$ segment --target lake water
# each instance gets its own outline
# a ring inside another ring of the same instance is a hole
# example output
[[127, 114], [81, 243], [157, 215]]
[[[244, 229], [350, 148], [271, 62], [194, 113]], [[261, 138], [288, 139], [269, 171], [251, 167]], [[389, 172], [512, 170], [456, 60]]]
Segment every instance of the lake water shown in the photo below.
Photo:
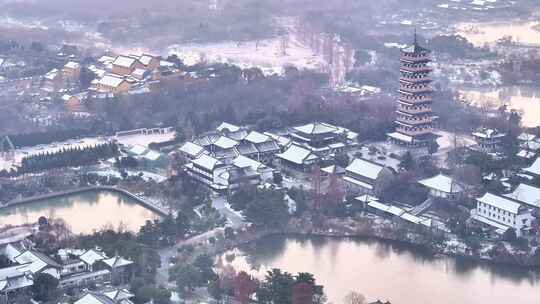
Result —
[[9, 207], [5, 209], [0, 209], [0, 226], [9, 224], [12, 225], [18, 225], [28, 223], [35, 223], [41, 215], [50, 218], [61, 218], [65, 220], [74, 233], [90, 233], [95, 230], [98, 230], [104, 227], [110, 227], [114, 228], [123, 227], [125, 230], [136, 231], [149, 219], [154, 219], [160, 216], [152, 211], [140, 205], [134, 200], [120, 193], [109, 191], [88, 191], [86, 192], [42, 200], [18, 206]]
[[540, 22], [506, 22], [502, 23], [463, 23], [456, 26], [456, 33], [463, 36], [476, 46], [482, 46], [486, 44], [491, 44], [504, 37], [510, 36], [514, 42], [537, 45], [540, 45], [540, 31], [538, 30]]
[[[539, 273], [520, 268], [493, 266], [446, 257], [434, 259], [420, 250], [405, 246], [364, 239], [360, 240], [315, 237], [311, 238], [295, 238], [280, 236], [272, 236], [228, 252], [219, 257], [222, 263], [231, 265], [238, 270], [245, 270], [261, 278], [267, 270], [278, 267], [291, 273], [309, 272], [314, 274], [319, 284], [323, 284], [330, 303], [339, 304], [348, 292], [356, 291], [362, 294], [369, 300], [388, 300], [393, 303], [438, 304], [459, 304], [478, 303], [503, 304], [514, 303], [527, 304], [540, 303]], [[235, 252], [235, 258], [230, 262], [226, 260]]]
[[481, 107], [494, 108], [507, 104], [509, 108], [519, 110], [522, 114], [522, 124], [527, 127], [533, 127], [540, 126], [540, 88], [524, 86], [511, 86], [495, 89], [464, 89], [460, 90], [460, 94], [470, 103]]

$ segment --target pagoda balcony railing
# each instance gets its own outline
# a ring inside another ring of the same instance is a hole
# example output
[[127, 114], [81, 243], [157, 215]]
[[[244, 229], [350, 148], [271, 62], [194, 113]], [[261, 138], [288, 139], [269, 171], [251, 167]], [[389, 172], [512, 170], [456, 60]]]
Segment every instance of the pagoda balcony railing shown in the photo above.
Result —
[[406, 94], [407, 93], [429, 93], [433, 92], [433, 88], [429, 86], [413, 87], [408, 86], [400, 85], [400, 90], [399, 88], [400, 93], [403, 92]]
[[433, 80], [429, 77], [414, 78], [412, 77], [400, 77], [400, 81], [412, 83], [419, 83], [426, 82], [430, 82]]
[[403, 127], [398, 125], [395, 129], [401, 133], [403, 133], [412, 136], [422, 135], [428, 133], [432, 132], [434, 130], [430, 127], [421, 128], [415, 127], [411, 128]]
[[432, 113], [432, 111], [431, 107], [412, 107], [400, 106], [398, 110], [400, 112], [404, 112], [410, 114], [423, 114]]
[[401, 59], [407, 61], [415, 61], [413, 62], [422, 61], [431, 61], [432, 59], [431, 55], [427, 54], [422, 54], [416, 55], [408, 53], [402, 53], [401, 55]]
[[432, 121], [431, 117], [419, 118], [414, 117], [398, 116], [396, 119], [396, 121], [401, 122], [405, 124], [414, 125], [428, 124], [432, 123]]
[[416, 104], [414, 103], [419, 103], [432, 102], [432, 97], [428, 96], [422, 97], [407, 95], [402, 95], [397, 99], [400, 101], [407, 103]]
[[432, 71], [433, 69], [427, 66], [413, 67], [401, 66], [400, 68], [400, 72], [417, 73], [427, 73]]

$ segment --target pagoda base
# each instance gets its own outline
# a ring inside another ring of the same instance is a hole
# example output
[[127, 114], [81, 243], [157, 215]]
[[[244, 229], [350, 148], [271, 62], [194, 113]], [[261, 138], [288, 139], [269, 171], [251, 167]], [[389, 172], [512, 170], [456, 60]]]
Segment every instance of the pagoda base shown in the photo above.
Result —
[[391, 143], [407, 147], [426, 147], [433, 143], [436, 139], [439, 136], [433, 133], [428, 133], [416, 136], [411, 136], [403, 133], [397, 132], [387, 133], [388, 139]]

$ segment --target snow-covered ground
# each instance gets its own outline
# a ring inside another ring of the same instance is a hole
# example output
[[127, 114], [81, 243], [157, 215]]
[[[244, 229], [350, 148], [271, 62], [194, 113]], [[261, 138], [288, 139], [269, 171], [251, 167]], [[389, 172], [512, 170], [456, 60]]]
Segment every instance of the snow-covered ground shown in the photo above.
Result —
[[285, 55], [283, 51], [281, 38], [276, 38], [264, 40], [239, 43], [234, 41], [218, 43], [198, 44], [186, 44], [172, 45], [167, 50], [169, 54], [176, 54], [188, 65], [193, 65], [200, 62], [212, 62], [229, 63], [237, 65], [243, 68], [258, 67], [262, 69], [265, 74], [281, 73], [284, 66], [291, 65], [301, 68], [321, 70], [325, 64], [324, 59], [313, 54], [311, 50], [300, 42], [291, 34], [288, 39]]
[[62, 142], [54, 143], [46, 145], [38, 145], [29, 147], [25, 147], [15, 150], [12, 160], [8, 160], [0, 158], [0, 170], [9, 170], [21, 162], [24, 157], [46, 153], [55, 153], [64, 149], [84, 148], [91, 147], [95, 146], [99, 144], [105, 143], [109, 140], [107, 138], [99, 137], [91, 137], [86, 138], [78, 139], [73, 139]]
[[439, 136], [437, 139], [437, 143], [439, 146], [439, 151], [443, 151], [447, 152], [452, 149], [456, 146], [461, 147], [465, 147], [470, 146], [476, 144], [476, 142], [471, 136], [460, 134], [456, 134], [446, 131], [439, 130], [435, 132]]
[[157, 134], [150, 134], [146, 135], [142, 134], [137, 134], [125, 136], [118, 136], [113, 138], [120, 144], [127, 146], [132, 146], [136, 145], [147, 146], [152, 143], [160, 143], [169, 141], [174, 140], [175, 136], [175, 132], [174, 131], [170, 132]]
[[166, 132], [168, 133], [156, 134], [147, 134], [149, 135], [138, 134], [125, 136], [101, 137], [90, 137], [79, 139], [72, 139], [62, 142], [54, 143], [46, 145], [40, 145], [29, 147], [25, 147], [15, 150], [14, 157], [11, 159], [5, 159], [0, 157], [0, 170], [10, 170], [20, 164], [24, 157], [45, 153], [55, 153], [63, 149], [84, 148], [91, 147], [114, 140], [127, 147], [138, 145], [147, 147], [151, 143], [159, 143], [173, 140], [175, 136], [175, 132]]
[[[126, 170], [127, 176], [137, 176], [140, 174], [142, 174], [141, 178], [146, 181], [150, 181], [151, 180], [155, 181], [159, 183], [165, 181], [168, 177], [156, 173], [143, 170]], [[95, 174], [99, 176], [112, 177], [121, 178], [121, 172], [114, 168], [107, 166], [100, 167], [101, 168], [87, 172], [90, 173]]]

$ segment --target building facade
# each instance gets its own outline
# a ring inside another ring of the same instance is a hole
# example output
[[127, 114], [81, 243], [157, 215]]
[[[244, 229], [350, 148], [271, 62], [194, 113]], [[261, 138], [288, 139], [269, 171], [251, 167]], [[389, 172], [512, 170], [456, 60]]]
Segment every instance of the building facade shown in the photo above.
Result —
[[427, 146], [436, 138], [432, 132], [433, 128], [432, 97], [433, 90], [430, 85], [432, 81], [430, 77], [431, 69], [428, 64], [431, 62], [431, 51], [419, 45], [415, 36], [413, 45], [403, 49], [401, 52], [400, 65], [400, 77], [399, 96], [397, 102], [397, 106], [395, 123], [396, 127], [394, 132], [388, 134], [389, 140], [395, 143], [408, 146]]
[[439, 174], [430, 178], [420, 180], [418, 183], [425, 187], [429, 190], [429, 196], [433, 198], [446, 200], [451, 201], [456, 201], [464, 197], [464, 190], [463, 186], [458, 183], [448, 176], [441, 174]]
[[477, 147], [478, 151], [486, 153], [494, 153], [499, 151], [502, 149], [503, 141], [506, 136], [506, 134], [493, 129], [487, 129], [483, 128], [471, 133], [477, 142]]
[[361, 158], [355, 158], [345, 169], [345, 175], [343, 178], [348, 193], [376, 195], [381, 191], [394, 176], [394, 171], [389, 168]]
[[471, 215], [473, 219], [495, 228], [496, 232], [500, 234], [504, 233], [509, 228], [513, 228], [518, 236], [525, 234], [527, 230], [531, 229], [532, 224], [534, 217], [531, 210], [518, 201], [489, 193], [486, 193], [485, 195], [477, 199], [477, 204], [476, 209], [473, 210]]

